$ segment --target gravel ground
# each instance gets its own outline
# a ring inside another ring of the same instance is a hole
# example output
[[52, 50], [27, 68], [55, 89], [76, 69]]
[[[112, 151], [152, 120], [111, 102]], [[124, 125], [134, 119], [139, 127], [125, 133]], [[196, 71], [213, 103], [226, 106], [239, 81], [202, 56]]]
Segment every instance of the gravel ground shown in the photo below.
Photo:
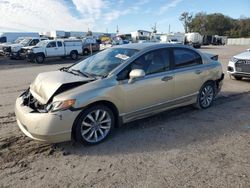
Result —
[[[165, 112], [155, 116], [127, 124], [116, 130], [112, 137], [102, 144], [90, 147], [86, 147], [76, 143], [68, 142], [53, 145], [34, 141], [24, 136], [18, 128], [15, 121], [14, 102], [17, 96], [26, 88], [39, 72], [54, 70], [73, 63], [74, 61], [57, 59], [50, 60], [44, 65], [29, 64], [21, 61], [8, 60], [0, 56], [0, 187], [135, 187], [215, 187], [250, 188], [250, 118], [249, 114], [250, 108], [250, 79], [241, 81], [232, 80], [226, 75], [222, 91], [211, 108], [204, 110], [196, 110], [189, 106]], [[248, 46], [208, 46], [201, 49], [203, 51], [219, 54], [219, 59], [223, 64], [225, 73], [227, 63], [230, 57], [250, 47]]]

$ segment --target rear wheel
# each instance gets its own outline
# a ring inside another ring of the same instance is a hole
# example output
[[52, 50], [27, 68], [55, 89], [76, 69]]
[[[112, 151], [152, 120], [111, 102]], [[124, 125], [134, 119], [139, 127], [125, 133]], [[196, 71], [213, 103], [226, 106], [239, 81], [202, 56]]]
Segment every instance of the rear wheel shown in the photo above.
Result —
[[240, 76], [235, 76], [233, 77], [237, 80], [242, 80], [242, 77]]
[[35, 60], [35, 62], [40, 64], [43, 63], [45, 58], [43, 54], [37, 54]]
[[70, 54], [70, 58], [73, 60], [79, 59], [78, 58], [78, 53], [76, 51], [72, 51]]
[[214, 99], [215, 95], [215, 88], [213, 83], [211, 82], [207, 82], [209, 83], [205, 83], [200, 90], [198, 96], [197, 101], [195, 105], [197, 108], [202, 109], [206, 109], [206, 108], [210, 107]]
[[80, 116], [77, 121], [77, 125], [75, 134], [76, 136], [76, 140], [86, 145], [90, 145], [97, 144], [101, 142], [107, 138], [111, 133], [113, 130], [115, 121], [113, 112], [107, 107], [102, 105], [98, 105], [89, 108], [83, 111], [83, 112]]

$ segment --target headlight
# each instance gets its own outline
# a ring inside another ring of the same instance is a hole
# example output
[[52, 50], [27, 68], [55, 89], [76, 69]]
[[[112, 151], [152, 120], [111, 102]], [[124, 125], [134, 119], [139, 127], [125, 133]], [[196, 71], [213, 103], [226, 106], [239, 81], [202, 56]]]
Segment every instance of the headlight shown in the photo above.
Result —
[[57, 101], [50, 104], [46, 107], [46, 110], [52, 112], [58, 111], [60, 110], [64, 110], [68, 109], [74, 105], [76, 101], [75, 99], [68, 99], [70, 100], [61, 101]]
[[233, 57], [229, 60], [235, 63], [239, 60], [238, 59]]
[[34, 50], [31, 49], [27, 50], [27, 53], [32, 53], [33, 51]]

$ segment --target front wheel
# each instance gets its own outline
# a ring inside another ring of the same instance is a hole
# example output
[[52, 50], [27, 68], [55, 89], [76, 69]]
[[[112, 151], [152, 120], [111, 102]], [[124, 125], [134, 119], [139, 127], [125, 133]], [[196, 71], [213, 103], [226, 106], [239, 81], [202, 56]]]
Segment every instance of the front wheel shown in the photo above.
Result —
[[237, 80], [242, 80], [242, 77], [240, 76], [235, 76], [233, 77]]
[[113, 130], [115, 121], [113, 112], [107, 107], [102, 105], [98, 105], [89, 108], [83, 111], [79, 118], [78, 118], [76, 126], [76, 130], [75, 134], [76, 136], [76, 140], [86, 145], [90, 145], [97, 144], [101, 142], [107, 138], [111, 133]]
[[44, 55], [40, 54], [37, 54], [35, 60], [35, 62], [39, 64], [43, 63], [45, 58]]
[[199, 108], [200, 109], [205, 109], [211, 106], [212, 103], [214, 99], [215, 95], [215, 88], [213, 83], [211, 82], [207, 82], [209, 83], [204, 84], [200, 90], [197, 98], [197, 103], [196, 101], [195, 107]]

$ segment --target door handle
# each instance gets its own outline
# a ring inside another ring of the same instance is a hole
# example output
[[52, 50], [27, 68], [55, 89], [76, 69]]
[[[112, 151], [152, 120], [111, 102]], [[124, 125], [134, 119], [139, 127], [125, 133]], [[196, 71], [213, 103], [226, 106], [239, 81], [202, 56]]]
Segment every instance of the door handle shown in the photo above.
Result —
[[197, 74], [201, 74], [202, 72], [202, 70], [196, 70], [195, 73]]
[[173, 76], [166, 76], [161, 79], [161, 80], [166, 82], [173, 79]]

